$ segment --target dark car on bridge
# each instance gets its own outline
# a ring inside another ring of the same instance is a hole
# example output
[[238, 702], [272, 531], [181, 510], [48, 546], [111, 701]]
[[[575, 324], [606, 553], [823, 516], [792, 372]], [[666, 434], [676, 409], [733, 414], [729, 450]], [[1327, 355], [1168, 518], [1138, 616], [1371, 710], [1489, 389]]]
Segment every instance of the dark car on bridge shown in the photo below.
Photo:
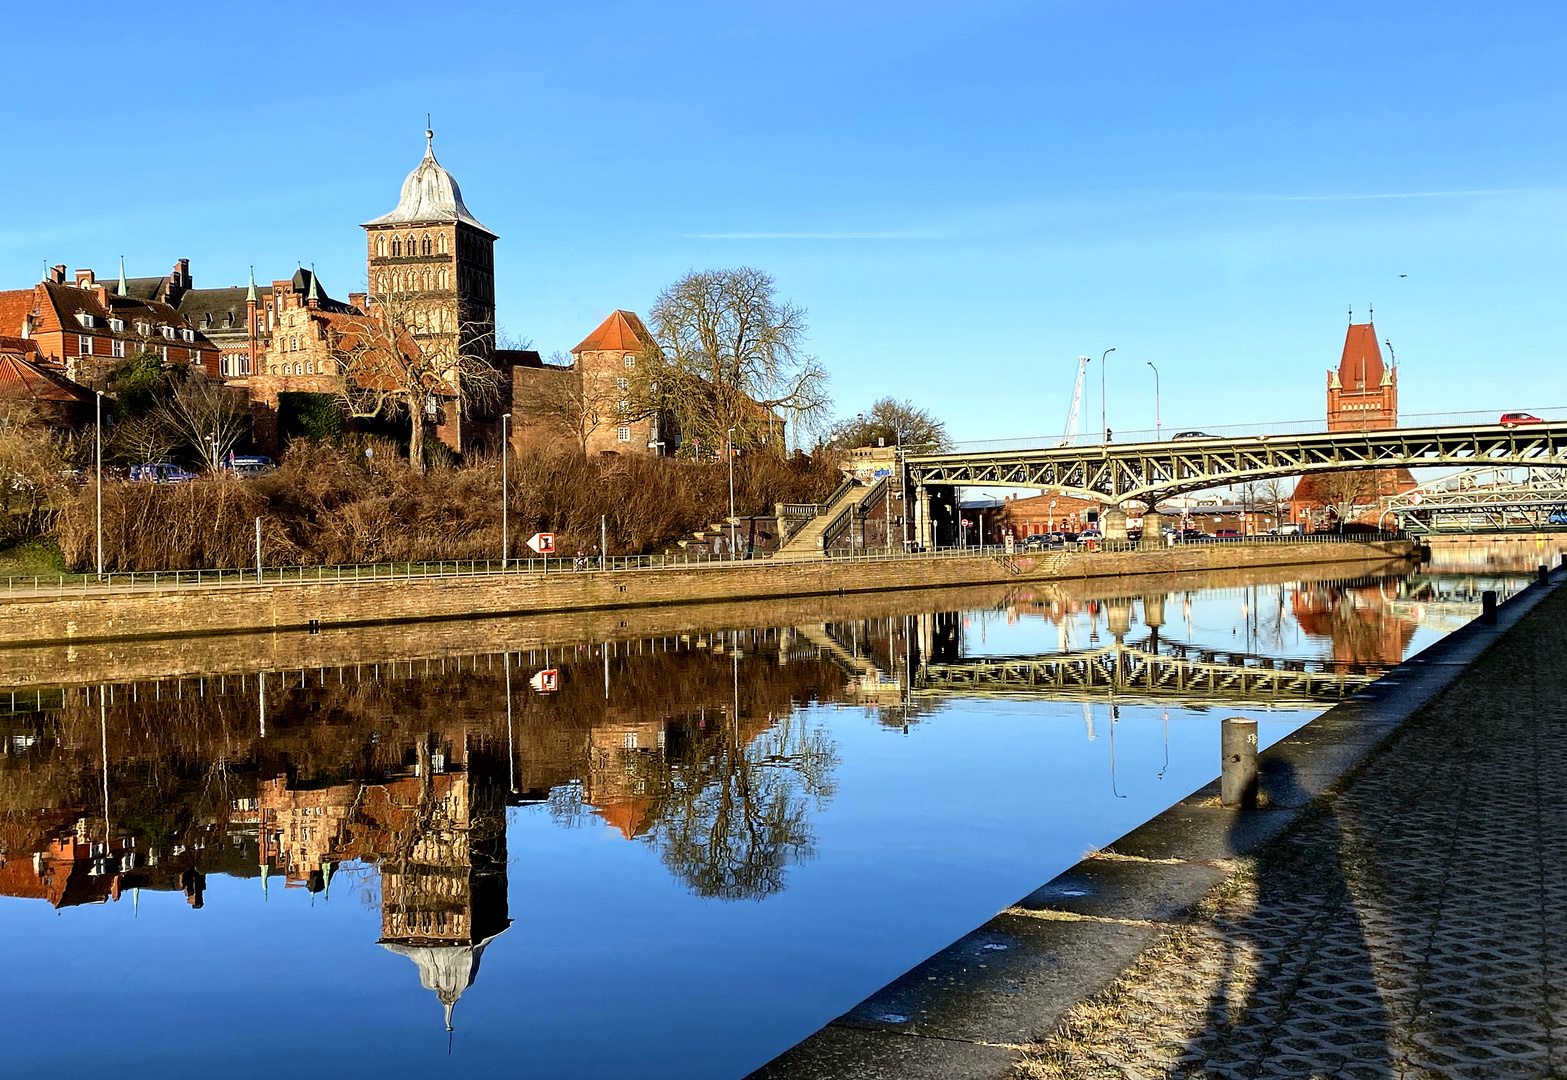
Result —
[[1181, 441], [1213, 439], [1218, 437], [1199, 431], [1183, 431], [1172, 436], [1171, 441]]
[[1525, 412], [1510, 412], [1502, 414], [1498, 424], [1504, 427], [1511, 428], [1523, 424], [1545, 423], [1543, 419]]

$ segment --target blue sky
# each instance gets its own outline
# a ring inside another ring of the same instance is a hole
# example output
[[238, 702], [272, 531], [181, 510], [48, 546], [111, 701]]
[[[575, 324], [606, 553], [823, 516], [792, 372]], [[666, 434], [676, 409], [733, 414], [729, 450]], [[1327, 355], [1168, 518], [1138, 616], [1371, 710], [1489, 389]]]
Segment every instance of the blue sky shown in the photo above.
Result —
[[[1165, 429], [1322, 416], [1324, 370], [1337, 360], [1348, 310], [1375, 304], [1378, 333], [1398, 350], [1403, 413], [1565, 405], [1567, 6], [1535, 3], [1273, 4], [1136, 2], [827, 4], [403, 4], [278, 9], [233, 6], [126, 19], [121, 8], [81, 2], [64, 27], [57, 11], [33, 5], [8, 24], [29, 47], [10, 54], [12, 166], [1, 181], [0, 281], [15, 288], [37, 279], [45, 261], [112, 272], [122, 252], [133, 275], [159, 274], [184, 255], [200, 287], [287, 276], [302, 260], [340, 297], [364, 282], [360, 223], [389, 210], [422, 151], [425, 112], [433, 113], [438, 156], [460, 181], [470, 210], [496, 232], [499, 322], [548, 353], [572, 346], [615, 306], [645, 311], [659, 289], [689, 269], [754, 264], [811, 313], [811, 347], [831, 368], [840, 413], [890, 392], [941, 414], [959, 438], [1024, 436], [1061, 430], [1078, 355], [1110, 348], [1108, 414], [1117, 431], [1153, 426], [1152, 360], [1161, 368]], [[1084, 410], [1097, 425], [1097, 377]]]

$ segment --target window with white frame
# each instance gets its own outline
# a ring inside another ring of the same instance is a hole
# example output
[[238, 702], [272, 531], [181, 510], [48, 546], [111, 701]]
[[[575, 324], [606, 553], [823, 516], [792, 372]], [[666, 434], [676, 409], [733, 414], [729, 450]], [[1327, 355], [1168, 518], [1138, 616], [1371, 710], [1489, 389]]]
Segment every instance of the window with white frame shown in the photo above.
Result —
[[624, 391], [628, 388], [629, 383], [628, 379], [622, 377], [617, 379], [617, 389]]
[[195, 333], [193, 329], [184, 329], [182, 333], [184, 340], [188, 342], [195, 342]]
[[118, 339], [111, 339], [111, 356], [121, 358], [125, 357], [125, 341]]
[[124, 320], [117, 318], [109, 318], [109, 326], [111, 330], [117, 333], [125, 331], [125, 324]]
[[91, 313], [81, 312], [76, 315], [79, 322], [83, 327], [90, 328], [94, 326], [94, 317]]
[[629, 370], [634, 368], [635, 364], [635, 356], [631, 354], [626, 354], [624, 357], [624, 367]]
[[623, 425], [617, 428], [617, 441], [628, 444], [631, 440], [631, 428]]
[[79, 335], [79, 355], [86, 356], [91, 356], [93, 352], [93, 338], [89, 335]]

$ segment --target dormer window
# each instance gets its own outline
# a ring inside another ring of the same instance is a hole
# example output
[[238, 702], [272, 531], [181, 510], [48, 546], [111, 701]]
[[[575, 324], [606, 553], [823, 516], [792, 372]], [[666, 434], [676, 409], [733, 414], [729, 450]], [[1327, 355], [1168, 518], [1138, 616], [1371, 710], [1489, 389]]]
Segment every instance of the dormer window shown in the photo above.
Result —
[[195, 342], [195, 330], [187, 328], [182, 331], [183, 338], [187, 342]]
[[109, 318], [109, 326], [112, 331], [118, 333], [124, 332], [125, 328], [125, 324], [124, 320], [117, 318]]
[[175, 328], [167, 325], [160, 326], [164, 338], [171, 340], [175, 338]]
[[79, 312], [76, 317], [81, 325], [86, 328], [92, 328], [95, 324], [95, 318], [92, 314], [84, 312]]
[[135, 324], [138, 335], [146, 336], [150, 335], [151, 329], [150, 324], [143, 321], [139, 321]]

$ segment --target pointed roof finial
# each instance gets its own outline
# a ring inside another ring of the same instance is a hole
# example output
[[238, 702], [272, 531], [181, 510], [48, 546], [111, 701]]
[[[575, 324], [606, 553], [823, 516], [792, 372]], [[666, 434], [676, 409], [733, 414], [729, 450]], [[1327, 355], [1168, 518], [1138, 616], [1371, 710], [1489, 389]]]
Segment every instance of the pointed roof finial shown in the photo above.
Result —
[[308, 300], [318, 300], [319, 298], [314, 263], [310, 270], [310, 280], [309, 289], [307, 297]]
[[246, 298], [248, 302], [253, 302], [257, 301], [257, 297], [256, 286], [254, 278], [254, 270], [253, 265], [250, 267], [249, 284]]
[[1353, 309], [1351, 304], [1349, 311], [1349, 323], [1353, 325]]
[[433, 126], [429, 113], [427, 113], [427, 127], [425, 132], [427, 140], [427, 149], [426, 156], [433, 158]]
[[1374, 305], [1368, 301], [1368, 322], [1374, 322]]
[[127, 296], [128, 292], [125, 270], [124, 255], [120, 257], [119, 277], [117, 294], [122, 297]]

